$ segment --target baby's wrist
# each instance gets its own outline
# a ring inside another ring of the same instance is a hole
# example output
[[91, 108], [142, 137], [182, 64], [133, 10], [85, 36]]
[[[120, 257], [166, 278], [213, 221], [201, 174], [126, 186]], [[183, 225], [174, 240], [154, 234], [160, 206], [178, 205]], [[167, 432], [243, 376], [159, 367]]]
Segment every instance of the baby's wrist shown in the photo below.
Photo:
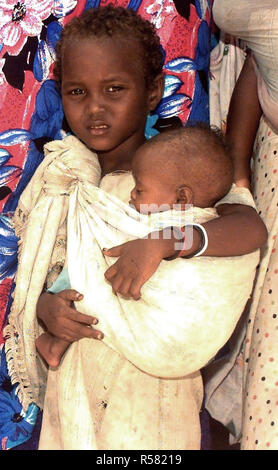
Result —
[[173, 231], [173, 227], [167, 227], [160, 231], [152, 232], [149, 234], [147, 238], [153, 240], [156, 252], [159, 253], [161, 260], [162, 260], [175, 255], [177, 251], [175, 245], [177, 241], [174, 235]]

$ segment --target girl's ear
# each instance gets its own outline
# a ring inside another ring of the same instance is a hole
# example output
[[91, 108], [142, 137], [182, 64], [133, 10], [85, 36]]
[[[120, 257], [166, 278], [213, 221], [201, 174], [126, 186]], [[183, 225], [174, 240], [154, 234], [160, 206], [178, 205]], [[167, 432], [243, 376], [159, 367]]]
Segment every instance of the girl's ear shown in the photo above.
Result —
[[164, 89], [164, 73], [160, 73], [154, 80], [149, 90], [149, 111], [153, 111], [156, 107], [161, 99], [163, 95]]
[[176, 202], [181, 205], [181, 209], [185, 211], [185, 207], [184, 206], [189, 204], [193, 204], [194, 200], [194, 194], [192, 190], [189, 186], [184, 185], [180, 185], [176, 190], [177, 199]]

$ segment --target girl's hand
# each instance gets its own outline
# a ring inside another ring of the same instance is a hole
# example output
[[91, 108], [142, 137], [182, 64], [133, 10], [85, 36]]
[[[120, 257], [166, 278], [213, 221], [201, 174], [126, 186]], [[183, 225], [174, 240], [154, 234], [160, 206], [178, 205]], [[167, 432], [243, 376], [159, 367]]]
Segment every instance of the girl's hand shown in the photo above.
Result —
[[37, 304], [37, 316], [43, 323], [49, 332], [58, 338], [71, 342], [78, 340], [84, 337], [98, 339], [103, 339], [103, 334], [99, 331], [90, 326], [97, 324], [98, 320], [94, 317], [80, 313], [73, 306], [73, 301], [77, 301], [83, 299], [83, 295], [72, 289], [68, 289], [57, 294], [43, 293], [39, 298]]
[[137, 301], [141, 296], [141, 288], [146, 281], [152, 276], [158, 267], [162, 259], [172, 254], [171, 247], [169, 252], [169, 240], [150, 238], [146, 238], [133, 240], [123, 244], [104, 251], [104, 256], [119, 257], [115, 264], [109, 267], [105, 274], [106, 280], [111, 283], [114, 292], [122, 295], [127, 298], [131, 297]]

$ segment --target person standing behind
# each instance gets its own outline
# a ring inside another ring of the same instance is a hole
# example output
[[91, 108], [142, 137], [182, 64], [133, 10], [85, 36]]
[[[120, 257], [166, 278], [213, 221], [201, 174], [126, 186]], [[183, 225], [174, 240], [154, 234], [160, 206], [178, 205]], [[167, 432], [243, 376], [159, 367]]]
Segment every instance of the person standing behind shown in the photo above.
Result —
[[[276, 0], [260, 0], [256, 2], [249, 0], [215, 0], [213, 8], [214, 19], [218, 27], [223, 31], [245, 41], [250, 51], [246, 59], [232, 96], [227, 121], [227, 138], [231, 146], [235, 169], [235, 183], [239, 186], [251, 187], [258, 211], [266, 225], [269, 233], [267, 246], [263, 249], [256, 283], [253, 294], [244, 349], [244, 375], [243, 416], [241, 450], [278, 449], [278, 382], [277, 378], [278, 322], [277, 308], [278, 298], [278, 289], [276, 283], [278, 272], [278, 247], [277, 243], [278, 211], [278, 100], [278, 6]], [[254, 150], [254, 159], [251, 158]]]

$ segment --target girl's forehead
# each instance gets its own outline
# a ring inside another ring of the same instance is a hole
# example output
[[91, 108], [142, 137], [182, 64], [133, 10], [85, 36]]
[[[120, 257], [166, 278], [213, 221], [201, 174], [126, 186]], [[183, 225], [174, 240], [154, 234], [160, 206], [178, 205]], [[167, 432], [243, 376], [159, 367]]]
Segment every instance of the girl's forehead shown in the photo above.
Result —
[[113, 60], [121, 58], [127, 60], [129, 59], [138, 62], [143, 60], [142, 48], [137, 40], [132, 40], [132, 38], [124, 38], [121, 36], [109, 37], [111, 36], [103, 36], [99, 37], [92, 37], [69, 39], [65, 43], [63, 56], [68, 59], [82, 56], [92, 60], [96, 57], [102, 57], [107, 60], [109, 59]]
[[128, 40], [124, 41], [123, 38], [103, 37], [97, 38], [85, 38], [80, 40], [68, 41], [64, 50], [62, 61], [62, 74], [71, 75], [80, 75], [85, 74], [86, 76], [92, 74], [100, 76], [123, 75], [131, 77], [135, 80], [144, 80], [144, 69], [143, 58], [141, 48], [137, 41]]

